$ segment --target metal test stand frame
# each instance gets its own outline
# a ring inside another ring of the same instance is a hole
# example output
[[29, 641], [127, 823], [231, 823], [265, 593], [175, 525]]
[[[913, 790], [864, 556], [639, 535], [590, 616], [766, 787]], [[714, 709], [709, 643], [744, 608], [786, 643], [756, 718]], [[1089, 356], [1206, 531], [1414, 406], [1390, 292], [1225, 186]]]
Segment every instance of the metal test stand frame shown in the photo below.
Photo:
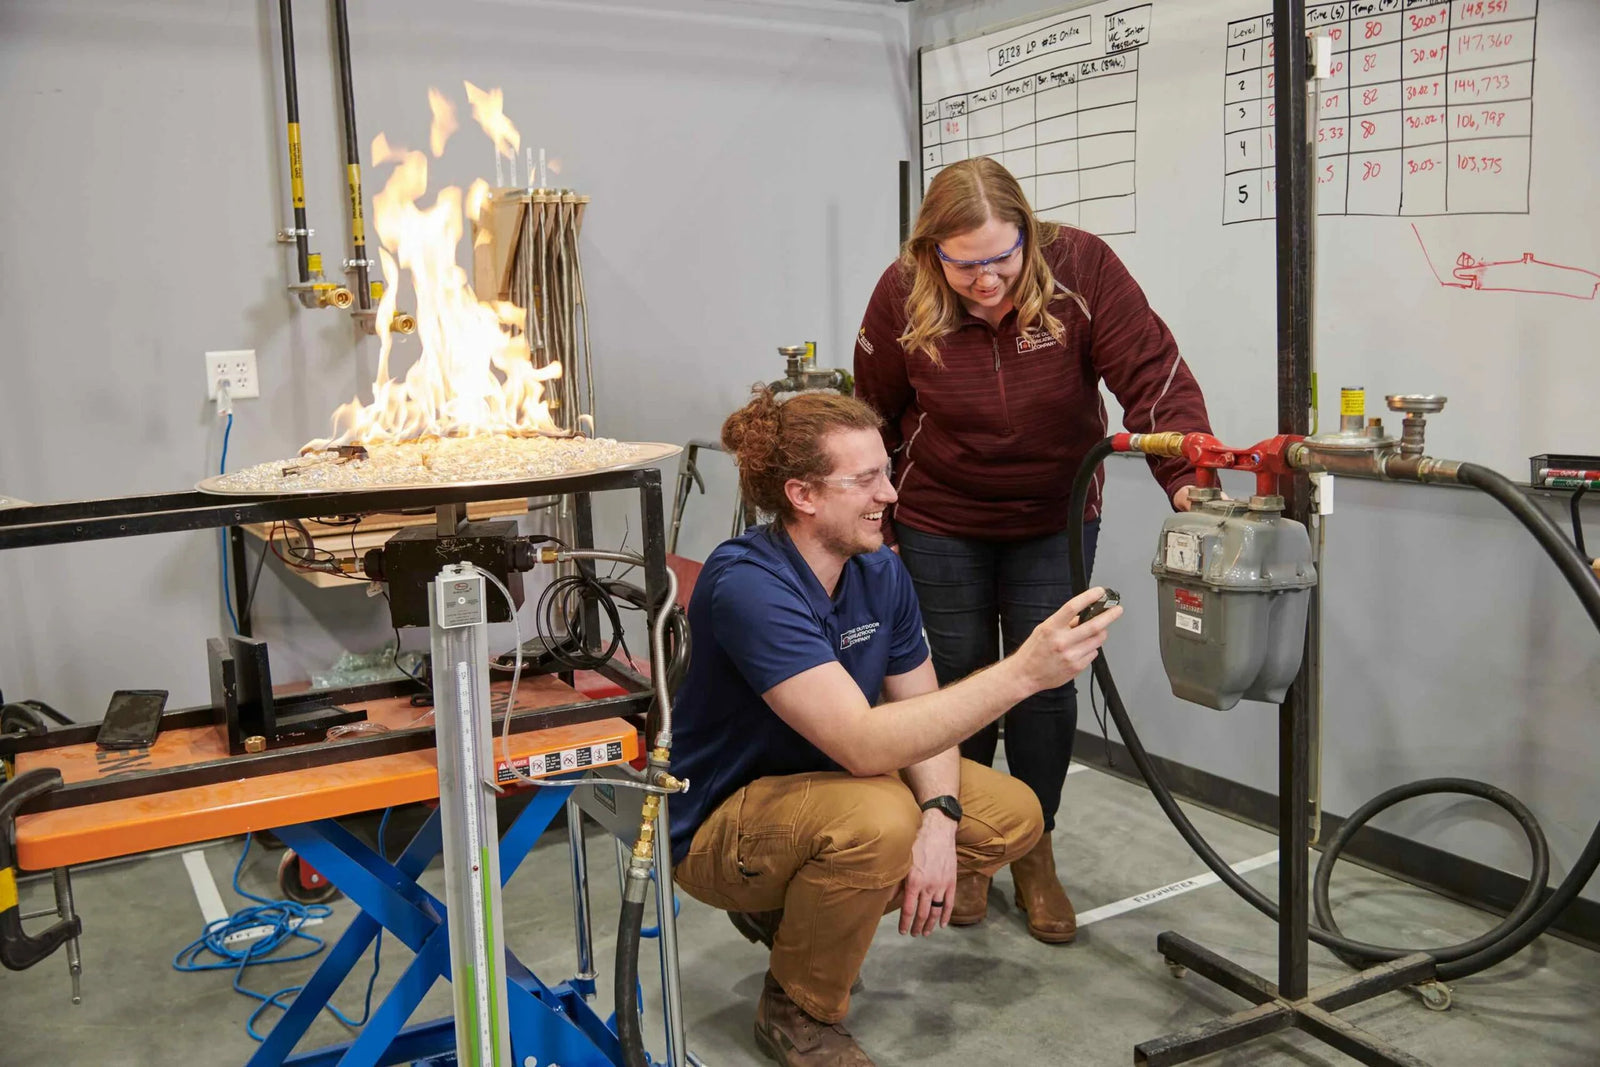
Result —
[[[379, 857], [331, 819], [279, 829], [279, 836], [361, 905], [363, 910], [264, 1041], [250, 1063], [404, 1062], [456, 1050], [453, 1018], [404, 1027], [407, 1018], [436, 979], [449, 973], [447, 927], [414, 879], [446, 845], [439, 812], [435, 813], [394, 861]], [[633, 489], [639, 496], [647, 603], [659, 603], [667, 593], [666, 540], [660, 470], [643, 468], [519, 482], [254, 497], [223, 497], [196, 491], [20, 506], [0, 510], [0, 550], [229, 527], [236, 563], [232, 577], [242, 609], [248, 596], [241, 524], [432, 506], [445, 517], [467, 502], [516, 496], [574, 495], [578, 544], [593, 544], [589, 492]], [[498, 875], [507, 881], [548, 824], [565, 808], [571, 837], [578, 974], [569, 981], [547, 986], [507, 953], [504, 978], [513, 1044], [526, 1056], [529, 1042], [542, 1061], [584, 1067], [622, 1063], [618, 1039], [587, 1005], [595, 984], [587, 865], [576, 794], [593, 791], [567, 776], [551, 778], [499, 840]], [[217, 761], [56, 786], [21, 804], [27, 814], [435, 747], [435, 729], [424, 727], [245, 755]], [[382, 925], [414, 950], [416, 958], [355, 1041], [291, 1056], [296, 1044]], [[643, 717], [654, 694], [645, 678], [613, 664], [598, 671], [626, 690], [624, 694], [513, 714], [512, 733], [617, 717]], [[676, 1067], [698, 1062], [685, 1048], [669, 859], [657, 849], [655, 879], [668, 1063]], [[98, 722], [7, 741], [8, 754], [94, 741]], [[320, 697], [355, 702], [412, 691], [412, 683], [382, 683], [325, 692]], [[208, 706], [164, 713], [162, 729], [211, 725], [217, 713]], [[666, 804], [661, 804], [657, 833], [666, 842]], [[248, 633], [248, 614], [241, 615], [241, 633]], [[66, 873], [56, 871], [58, 890]]]
[[[1311, 687], [1320, 638], [1316, 624], [1318, 590], [1314, 588], [1305, 656], [1279, 713], [1279, 964], [1276, 984], [1176, 933], [1160, 933], [1156, 946], [1174, 969], [1187, 968], [1253, 1003], [1249, 1009], [1135, 1046], [1135, 1064], [1155, 1067], [1186, 1062], [1291, 1028], [1301, 1030], [1363, 1063], [1380, 1067], [1427, 1067], [1425, 1062], [1387, 1044], [1333, 1014], [1341, 1009], [1434, 977], [1435, 961], [1426, 953], [1416, 953], [1308, 990], [1309, 899]], [[1312, 403], [1311, 362], [1315, 144], [1308, 136], [1308, 96], [1311, 80], [1303, 0], [1274, 0], [1277, 272], [1278, 433], [1307, 436]], [[1310, 527], [1311, 499], [1305, 474], [1285, 479], [1285, 516]]]

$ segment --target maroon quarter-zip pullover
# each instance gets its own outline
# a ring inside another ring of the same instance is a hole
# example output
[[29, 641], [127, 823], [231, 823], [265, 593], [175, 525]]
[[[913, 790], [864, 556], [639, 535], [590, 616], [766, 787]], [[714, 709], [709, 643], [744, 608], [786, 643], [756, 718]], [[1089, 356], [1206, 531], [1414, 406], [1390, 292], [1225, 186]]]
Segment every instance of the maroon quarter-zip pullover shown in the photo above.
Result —
[[[948, 536], [1016, 541], [1065, 530], [1072, 479], [1091, 446], [1110, 432], [1098, 385], [1103, 380], [1125, 410], [1124, 427], [1131, 432], [1211, 432], [1203, 396], [1174, 339], [1122, 262], [1103, 240], [1087, 232], [1063, 227], [1060, 237], [1043, 251], [1060, 286], [1051, 310], [1065, 325], [1064, 345], [1037, 326], [1028, 338], [1020, 334], [1014, 309], [995, 328], [968, 312], [954, 331], [938, 342], [942, 367], [922, 353], [905, 353], [897, 340], [905, 328], [909, 282], [898, 264], [891, 265], [877, 283], [858, 335], [854, 361], [856, 392], [885, 417], [884, 439], [893, 460], [899, 499], [894, 518], [918, 530]], [[1195, 480], [1193, 469], [1182, 459], [1151, 461], [1152, 472], [1169, 496]], [[1087, 506], [1089, 519], [1100, 514], [1100, 484], [1097, 478]], [[1082, 296], [1083, 306], [1063, 289]]]

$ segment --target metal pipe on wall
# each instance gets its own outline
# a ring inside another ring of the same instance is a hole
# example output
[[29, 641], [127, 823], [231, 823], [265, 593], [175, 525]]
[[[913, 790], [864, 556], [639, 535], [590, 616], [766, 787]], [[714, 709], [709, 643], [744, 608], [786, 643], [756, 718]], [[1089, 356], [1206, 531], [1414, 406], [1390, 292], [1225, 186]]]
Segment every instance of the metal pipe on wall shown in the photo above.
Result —
[[287, 131], [291, 177], [291, 190], [294, 225], [292, 233], [297, 249], [298, 280], [304, 285], [310, 281], [308, 230], [305, 202], [293, 28], [290, 0], [279, 0], [280, 32], [283, 52]]
[[[352, 247], [352, 257], [346, 266], [356, 274], [355, 293], [360, 310], [371, 310], [372, 304], [369, 277], [370, 262], [367, 257], [364, 230], [363, 200], [355, 110], [346, 0], [332, 0], [332, 14], [338, 70], [341, 84], [341, 98]], [[282, 0], [286, 9], [289, 0]]]
[[309, 251], [309, 239], [313, 232], [308, 225], [306, 203], [292, 14], [290, 0], [279, 0], [278, 7], [284, 66], [286, 120], [291, 182], [292, 228], [278, 231], [278, 240], [282, 243], [295, 243], [297, 255], [297, 281], [288, 285], [289, 289], [305, 307], [350, 308], [357, 298], [348, 288], [325, 280], [319, 254]]

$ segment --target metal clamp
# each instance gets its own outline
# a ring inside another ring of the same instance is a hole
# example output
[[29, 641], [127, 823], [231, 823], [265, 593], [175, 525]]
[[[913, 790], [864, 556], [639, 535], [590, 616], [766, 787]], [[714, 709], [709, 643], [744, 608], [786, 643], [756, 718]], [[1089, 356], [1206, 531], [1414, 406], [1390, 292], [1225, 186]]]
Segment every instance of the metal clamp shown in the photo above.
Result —
[[359, 268], [370, 268], [378, 266], [378, 261], [370, 259], [353, 259], [347, 258], [342, 260], [343, 270], [350, 271]]
[[[31, 937], [23, 931], [16, 882], [16, 835], [15, 818], [20, 808], [37, 798], [63, 786], [61, 772], [54, 768], [39, 768], [15, 778], [0, 789], [0, 964], [11, 970], [25, 970], [49, 956], [64, 943], [69, 943], [69, 963], [78, 960], [77, 940], [82, 930], [81, 921], [73, 911], [69, 883], [59, 876], [56, 883], [58, 910], [63, 918], [36, 937]], [[81, 970], [81, 962], [73, 971], [74, 1003], [79, 1000], [77, 977]]]
[[315, 233], [314, 228], [297, 229], [292, 227], [278, 230], [276, 236], [277, 243], [295, 243], [299, 237], [303, 236], [308, 238], [313, 237]]

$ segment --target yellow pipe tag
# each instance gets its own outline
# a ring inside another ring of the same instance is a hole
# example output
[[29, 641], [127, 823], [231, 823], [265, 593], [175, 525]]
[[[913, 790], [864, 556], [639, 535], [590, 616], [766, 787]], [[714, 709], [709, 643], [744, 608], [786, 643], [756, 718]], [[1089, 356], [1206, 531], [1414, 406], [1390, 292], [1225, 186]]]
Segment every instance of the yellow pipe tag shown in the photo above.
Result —
[[0, 870], [0, 912], [8, 911], [18, 906], [18, 893], [16, 884], [14, 868], [7, 867]]
[[352, 233], [355, 244], [364, 244], [364, 226], [360, 172], [359, 164], [347, 164], [349, 194], [351, 202]]
[[305, 208], [305, 202], [300, 133], [299, 123], [288, 123], [288, 137], [291, 172], [292, 194], [292, 207], [297, 208]]
[[322, 272], [322, 258], [320, 253], [309, 253], [307, 262], [308, 270], [311, 274], [320, 275]]
[[372, 302], [381, 302], [383, 297], [384, 287], [383, 282], [374, 280], [369, 282], [369, 290]]
[[1355, 416], [1364, 417], [1365, 411], [1364, 388], [1352, 389], [1347, 388], [1341, 389], [1340, 398], [1340, 416]]

